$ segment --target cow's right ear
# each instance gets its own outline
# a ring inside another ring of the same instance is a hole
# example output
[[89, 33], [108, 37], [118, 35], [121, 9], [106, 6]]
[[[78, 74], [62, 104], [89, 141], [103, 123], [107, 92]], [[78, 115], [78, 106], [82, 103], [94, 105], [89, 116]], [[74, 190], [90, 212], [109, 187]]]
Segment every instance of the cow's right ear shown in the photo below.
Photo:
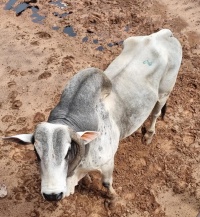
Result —
[[81, 138], [84, 142], [85, 145], [97, 138], [99, 135], [100, 137], [100, 133], [96, 131], [85, 131], [83, 132], [77, 132], [77, 133]]
[[31, 144], [29, 143], [33, 144], [34, 142], [34, 138], [33, 134], [21, 134], [17, 135], [8, 137], [2, 137], [3, 140], [7, 140], [18, 143], [19, 144], [24, 144], [22, 145]]

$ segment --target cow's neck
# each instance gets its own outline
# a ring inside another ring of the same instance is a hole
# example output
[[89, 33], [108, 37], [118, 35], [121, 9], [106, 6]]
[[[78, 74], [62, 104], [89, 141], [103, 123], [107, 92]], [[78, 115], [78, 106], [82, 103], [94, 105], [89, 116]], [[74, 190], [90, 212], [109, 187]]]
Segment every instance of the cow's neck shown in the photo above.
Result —
[[78, 124], [77, 125], [77, 121], [74, 121], [70, 118], [68, 118], [60, 116], [60, 117], [53, 119], [47, 121], [50, 123], [55, 124], [59, 124], [66, 125], [72, 129], [76, 132], [80, 132], [81, 130]]

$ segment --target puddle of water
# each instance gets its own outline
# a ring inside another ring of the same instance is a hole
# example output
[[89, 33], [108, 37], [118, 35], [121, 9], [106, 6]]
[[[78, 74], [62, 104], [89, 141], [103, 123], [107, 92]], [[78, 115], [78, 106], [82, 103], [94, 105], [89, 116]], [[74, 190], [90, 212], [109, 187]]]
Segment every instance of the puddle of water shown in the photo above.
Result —
[[63, 32], [67, 34], [71, 37], [75, 37], [77, 34], [74, 32], [73, 27], [69, 26], [66, 26], [63, 31]]
[[105, 50], [104, 49], [104, 47], [102, 46], [100, 46], [96, 48], [96, 50], [101, 51]]
[[108, 43], [107, 46], [112, 47], [118, 45], [122, 45], [123, 44], [123, 40], [122, 40], [118, 42]]
[[82, 40], [82, 42], [87, 42], [88, 41], [88, 37], [86, 35]]
[[[20, 3], [15, 7], [12, 6], [19, 0], [9, 0], [6, 4], [4, 8], [5, 10], [9, 10], [13, 9], [16, 13], [16, 16], [18, 16], [22, 14], [23, 12], [29, 8], [31, 8], [32, 12], [32, 15], [31, 15], [33, 23], [38, 23], [42, 24], [42, 22], [46, 17], [41, 15], [38, 13], [39, 9], [39, 7], [37, 6], [31, 6], [30, 3], [37, 3], [37, 0], [32, 0], [25, 2]], [[62, 9], [68, 6], [60, 0], [56, 1], [51, 1], [48, 3], [53, 4], [61, 8]], [[58, 18], [63, 18], [72, 13], [74, 12], [67, 12], [60, 14], [56, 12], [55, 11], [54, 15], [60, 17]], [[69, 28], [68, 29], [64, 29], [64, 32], [73, 37], [76, 36], [76, 33], [72, 32], [74, 31]], [[58, 28], [54, 28], [55, 30]]]
[[37, 6], [32, 6], [32, 8], [31, 8], [33, 13], [37, 13], [39, 11], [39, 7]]
[[53, 30], [57, 30], [61, 27], [55, 26], [53, 26], [52, 28]]
[[64, 13], [59, 15], [59, 18], [63, 18], [67, 16], [69, 14], [66, 12]]
[[42, 22], [45, 18], [45, 16], [43, 16], [39, 14], [38, 15], [39, 7], [37, 6], [32, 6], [31, 9], [32, 9], [32, 13], [31, 17], [34, 18], [31, 20], [35, 23], [39, 23], [42, 24]]
[[[6, 10], [10, 10], [12, 9], [15, 11], [17, 16], [21, 15], [22, 12], [29, 8], [31, 8], [32, 12], [32, 15], [31, 15], [33, 23], [42, 23], [42, 20], [45, 19], [45, 16], [40, 16], [42, 15], [38, 14], [39, 10], [39, 7], [37, 6], [32, 6], [28, 4], [31, 3], [35, 3], [38, 1], [36, 0], [31, 0], [28, 2], [24, 2], [19, 4], [13, 9], [13, 5], [18, 1], [16, 0], [9, 0], [5, 6], [4, 9]], [[63, 29], [63, 33], [67, 34], [71, 37], [75, 37], [77, 35], [74, 31], [72, 26], [67, 26]], [[62, 9], [67, 7], [67, 5], [66, 4], [61, 2], [61, 0], [59, 0], [55, 2], [53, 1], [48, 2], [61, 8]], [[65, 17], [74, 12], [67, 12], [60, 14], [58, 12], [54, 12], [53, 15], [58, 17], [61, 18]], [[108, 43], [107, 46], [112, 47], [116, 45], [121, 45], [123, 44], [123, 40], [121, 41], [112, 43]], [[96, 50], [101, 51], [105, 50], [104, 49], [104, 47], [102, 45], [98, 47], [97, 46]], [[82, 40], [82, 42], [87, 42], [88, 40], [88, 36], [85, 36]], [[99, 40], [98, 39], [94, 39], [93, 42], [94, 44], [98, 44], [99, 42]], [[53, 30], [57, 30], [61, 27], [55, 26], [53, 26], [52, 28]], [[129, 32], [129, 26], [125, 26], [125, 31]], [[87, 30], [87, 33], [94, 33], [93, 31], [89, 30]]]
[[94, 39], [93, 42], [94, 44], [98, 44], [98, 39]]
[[115, 45], [112, 43], [108, 43], [107, 46], [112, 47]]
[[68, 5], [64, 3], [60, 0], [59, 0], [55, 2], [54, 1], [50, 1], [49, 3], [58, 7], [62, 9], [66, 8], [67, 6]]
[[13, 8], [13, 5], [18, 1], [16, 0], [9, 0], [6, 4], [4, 8], [5, 10], [9, 10]]
[[21, 3], [15, 7], [14, 10], [16, 12], [16, 16], [18, 16], [24, 11], [28, 8], [29, 8], [33, 7], [26, 3]]
[[53, 15], [59, 17], [59, 18], [63, 18], [70, 14], [71, 13], [64, 12], [66, 13], [60, 14], [58, 12], [54, 12]]
[[39, 2], [39, 0], [30, 0], [31, 1], [25, 2], [29, 4], [30, 3], [37, 3], [37, 1]]
[[38, 1], [36, 0], [30, 0], [30, 1], [25, 3], [25, 2], [18, 4], [14, 9], [13, 6], [17, 1], [18, 0], [11, 0], [9, 1], [8, 1], [4, 8], [5, 10], [9, 10], [13, 9], [16, 13], [16, 16], [18, 16], [22, 14], [26, 9], [31, 8], [32, 12], [31, 18], [32, 16], [32, 21], [35, 23], [43, 23], [41, 22], [44, 18], [45, 20], [45, 16], [40, 16], [42, 15], [38, 14], [39, 8], [38, 6], [32, 6], [28, 3], [35, 3]]

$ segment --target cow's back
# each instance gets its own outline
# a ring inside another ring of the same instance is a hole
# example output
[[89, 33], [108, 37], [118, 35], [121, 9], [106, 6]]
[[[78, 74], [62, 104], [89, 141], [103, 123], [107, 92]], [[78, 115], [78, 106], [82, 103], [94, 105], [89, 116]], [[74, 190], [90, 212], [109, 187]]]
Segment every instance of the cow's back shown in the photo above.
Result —
[[121, 83], [117, 82], [117, 80], [121, 80], [125, 82], [133, 81], [142, 82], [146, 84], [151, 80], [154, 80], [153, 84], [153, 88], [157, 88], [156, 84], [158, 84], [163, 75], [170, 65], [176, 65], [178, 69], [180, 66], [182, 55], [182, 51], [181, 46], [179, 42], [173, 35], [171, 31], [167, 29], [164, 29], [160, 31], [152, 34], [148, 36], [142, 36], [130, 37], [125, 40], [123, 45], [124, 45], [123, 51], [121, 53], [108, 67], [104, 72], [107, 76], [112, 81], [113, 85], [119, 86]]
[[[112, 83], [113, 87], [113, 92], [110, 97], [110, 101], [116, 101], [111, 107], [109, 99], [107, 103], [109, 109], [113, 115], [113, 117], [116, 121], [121, 129], [121, 138], [129, 135], [139, 127], [144, 122], [151, 112], [159, 96], [160, 83], [169, 69], [175, 68], [169, 72], [173, 74], [173, 79], [175, 79], [177, 75], [181, 60], [181, 47], [177, 39], [173, 37], [172, 32], [169, 30], [165, 29], [148, 36], [144, 36], [130, 37], [124, 41], [124, 48], [122, 52], [109, 66], [105, 71], [105, 73]], [[115, 109], [110, 108], [115, 106]], [[174, 83], [172, 85], [173, 88]]]

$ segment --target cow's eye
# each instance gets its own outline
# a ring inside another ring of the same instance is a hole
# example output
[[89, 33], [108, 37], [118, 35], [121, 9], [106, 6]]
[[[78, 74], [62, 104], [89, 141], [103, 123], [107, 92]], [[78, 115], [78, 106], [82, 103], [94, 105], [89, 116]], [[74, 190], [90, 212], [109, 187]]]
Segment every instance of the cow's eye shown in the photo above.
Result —
[[36, 155], [38, 161], [39, 161], [40, 163], [41, 159], [35, 147], [34, 146], [34, 151]]
[[72, 140], [71, 143], [71, 147], [69, 149], [65, 158], [67, 160], [70, 162], [74, 161], [73, 160], [77, 155], [77, 143], [76, 142]]
[[69, 160], [70, 153], [70, 149], [69, 149], [65, 157], [66, 160]]

